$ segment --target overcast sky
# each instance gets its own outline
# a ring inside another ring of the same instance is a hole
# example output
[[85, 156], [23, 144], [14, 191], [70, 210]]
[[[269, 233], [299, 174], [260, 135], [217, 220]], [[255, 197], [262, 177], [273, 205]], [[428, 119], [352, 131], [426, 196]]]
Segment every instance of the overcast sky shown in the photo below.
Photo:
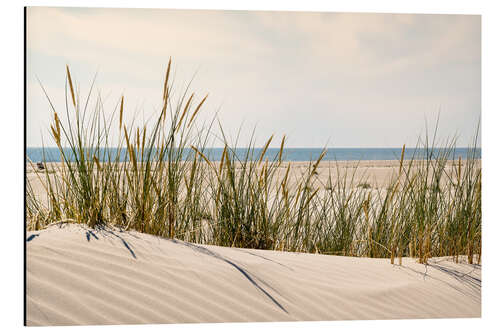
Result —
[[440, 111], [439, 137], [443, 139], [459, 134], [458, 146], [467, 146], [472, 138], [481, 113], [481, 18], [472, 15], [368, 14], [289, 12], [207, 11], [152, 9], [98, 9], [30, 7], [27, 12], [27, 76], [28, 92], [27, 115], [27, 146], [33, 146], [50, 145], [48, 129], [52, 113], [36, 78], [42, 82], [59, 113], [64, 113], [65, 64], [69, 65], [82, 95], [88, 92], [94, 74], [98, 72], [96, 86], [105, 99], [105, 108], [111, 113], [121, 95], [125, 95], [126, 119], [146, 119], [160, 108], [163, 81], [168, 59], [172, 57], [175, 83], [179, 90], [195, 75], [192, 88], [198, 101], [208, 92], [209, 96], [200, 120], [212, 118], [216, 111], [224, 129], [234, 138], [242, 123], [243, 127], [238, 146], [245, 146], [255, 126], [259, 145], [272, 134], [279, 137], [286, 133], [289, 147], [396, 147], [414, 144], [419, 135], [425, 133], [425, 120], [433, 127]]

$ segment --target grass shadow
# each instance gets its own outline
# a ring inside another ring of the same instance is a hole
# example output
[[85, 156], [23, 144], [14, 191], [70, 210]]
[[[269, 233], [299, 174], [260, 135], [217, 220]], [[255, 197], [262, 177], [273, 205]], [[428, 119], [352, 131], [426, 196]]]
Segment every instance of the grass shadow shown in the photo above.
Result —
[[222, 261], [230, 265], [234, 268], [240, 273], [253, 285], [260, 291], [278, 307], [283, 311], [288, 314], [288, 311], [271, 295], [260, 285], [256, 281], [247, 270], [234, 262], [202, 246], [186, 242], [179, 241], [175, 239], [171, 241], [177, 244], [181, 244], [193, 250], [212, 257]]

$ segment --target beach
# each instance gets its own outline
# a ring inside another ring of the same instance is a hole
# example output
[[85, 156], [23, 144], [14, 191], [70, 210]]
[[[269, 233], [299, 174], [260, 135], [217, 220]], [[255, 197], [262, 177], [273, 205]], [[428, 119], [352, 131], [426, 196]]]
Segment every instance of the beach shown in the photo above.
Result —
[[[400, 165], [400, 161], [396, 160], [367, 160], [363, 161], [323, 161], [319, 163], [315, 176], [315, 180], [319, 186], [327, 187], [329, 176], [334, 180], [345, 179], [347, 188], [365, 187], [366, 190], [380, 190], [385, 191], [397, 175]], [[300, 180], [301, 176], [307, 173], [308, 168], [314, 163], [303, 161], [284, 161], [280, 164], [278, 175], [284, 176], [289, 163], [290, 165], [290, 178], [292, 182]], [[44, 179], [44, 170], [38, 170], [35, 164], [27, 163], [27, 179], [33, 187], [35, 192], [42, 198], [45, 192], [40, 178]], [[62, 164], [54, 162], [44, 164], [51, 175], [58, 175]], [[450, 160], [446, 162], [445, 170], [452, 178], [456, 178], [456, 174], [453, 173], [453, 167], [458, 166], [458, 160]], [[412, 162], [413, 168], [420, 163], [425, 163], [420, 160], [404, 161], [403, 166], [407, 169]], [[475, 160], [475, 166], [481, 168], [481, 159]], [[221, 161], [212, 161], [214, 165], [218, 166]]]
[[[481, 317], [481, 265], [467, 263], [467, 258], [435, 257], [429, 259], [426, 265], [419, 263], [417, 258], [405, 257], [393, 264], [386, 258], [351, 257], [206, 245], [160, 237], [110, 226], [92, 228], [70, 223], [57, 223], [41, 230], [27, 232], [27, 273], [27, 325], [91, 325], [118, 324], [240, 322], [380, 319], [453, 318]], [[338, 179], [349, 179], [349, 187], [370, 192], [385, 191], [398, 171], [399, 161], [345, 161], [336, 163], [322, 162], [317, 169], [317, 184], [325, 183], [330, 173]], [[40, 171], [28, 169], [27, 180], [42, 201], [44, 197], [44, 183], [38, 178]], [[297, 178], [309, 167], [308, 162], [292, 162], [290, 173]], [[58, 176], [56, 164], [47, 164], [52, 177]], [[447, 161], [449, 169], [457, 161]], [[278, 172], [286, 172], [286, 162]]]
[[237, 322], [388, 319], [481, 317], [481, 266], [468, 264], [462, 261], [457, 264], [448, 258], [434, 258], [426, 265], [419, 264], [413, 258], [403, 258], [402, 265], [391, 265], [389, 259], [360, 258], [200, 245], [133, 232], [125, 232], [111, 228], [95, 230], [79, 225], [63, 224], [52, 226], [45, 230], [27, 233], [27, 322], [28, 326], [47, 325], [78, 325]]
[[489, 289], [482, 286], [483, 264], [483, 207], [481, 63], [481, 12], [440, 15], [427, 11], [423, 14], [293, 11], [287, 9], [175, 10], [164, 8], [101, 8], [25, 6], [24, 10], [24, 155], [23, 166], [24, 326], [37, 326], [271, 322], [340, 321], [489, 317], [481, 302], [488, 301]]

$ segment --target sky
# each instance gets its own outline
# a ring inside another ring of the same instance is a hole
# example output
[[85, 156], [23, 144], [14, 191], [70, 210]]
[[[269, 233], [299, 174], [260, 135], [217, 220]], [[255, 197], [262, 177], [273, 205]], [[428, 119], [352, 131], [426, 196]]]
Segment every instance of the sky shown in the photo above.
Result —
[[[414, 146], [420, 136], [425, 135], [427, 125], [431, 133], [439, 116], [438, 138], [442, 141], [457, 136], [457, 146], [468, 146], [473, 138], [481, 116], [481, 17], [477, 15], [396, 14], [194, 10], [69, 8], [29, 7], [27, 13], [27, 147], [52, 146], [48, 130], [53, 114], [38, 81], [42, 84], [59, 114], [65, 114], [65, 77], [67, 64], [82, 96], [87, 94], [96, 73], [95, 95], [101, 94], [107, 115], [112, 113], [123, 93], [125, 100], [125, 121], [143, 122], [161, 109], [163, 82], [168, 61], [172, 57], [174, 85], [179, 92], [193, 79], [190, 88], [198, 102], [208, 93], [208, 98], [200, 114], [200, 123], [217, 116], [231, 141], [238, 146], [246, 146], [255, 127], [256, 145], [262, 145], [273, 133], [276, 138], [287, 135], [287, 147], [389, 147]], [[280, 139], [275, 139], [271, 146], [279, 146]], [[221, 146], [220, 141], [215, 140], [212, 146]]]

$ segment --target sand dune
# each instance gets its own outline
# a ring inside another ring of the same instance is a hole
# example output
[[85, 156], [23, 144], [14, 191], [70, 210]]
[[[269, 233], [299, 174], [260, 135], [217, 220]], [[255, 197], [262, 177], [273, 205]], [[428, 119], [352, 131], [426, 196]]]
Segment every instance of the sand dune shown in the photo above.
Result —
[[125, 232], [115, 229], [92, 230], [82, 226], [68, 224], [53, 226], [41, 231], [27, 233], [27, 325], [78, 325], [164, 323], [334, 320], [479, 317], [481, 313], [481, 267], [464, 263], [456, 264], [445, 258], [434, 258], [427, 266], [416, 263], [414, 259], [404, 258], [402, 266], [391, 265], [389, 259], [371, 259], [233, 248], [199, 245], [132, 232]]

